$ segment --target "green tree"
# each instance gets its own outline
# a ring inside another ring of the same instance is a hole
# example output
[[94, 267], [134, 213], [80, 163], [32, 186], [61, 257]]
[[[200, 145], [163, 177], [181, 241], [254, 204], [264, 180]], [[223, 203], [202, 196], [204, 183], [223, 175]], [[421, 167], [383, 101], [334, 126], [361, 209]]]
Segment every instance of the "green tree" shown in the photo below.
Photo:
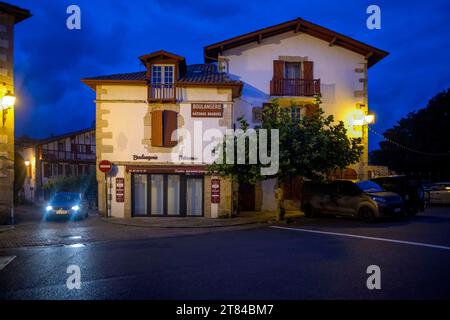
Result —
[[88, 175], [78, 176], [62, 177], [55, 179], [50, 180], [47, 184], [42, 187], [50, 195], [51, 195], [57, 192], [73, 192], [82, 193], [85, 197], [89, 198], [96, 197], [97, 193], [97, 183], [96, 179], [95, 172], [93, 172]]
[[[338, 169], [343, 169], [359, 160], [363, 150], [360, 138], [349, 138], [343, 122], [335, 122], [333, 116], [325, 116], [323, 111], [318, 107], [311, 115], [300, 118], [295, 111], [296, 107], [293, 103], [290, 107], [280, 107], [277, 100], [273, 100], [270, 105], [263, 109], [263, 120], [260, 128], [270, 130], [276, 128], [279, 132], [279, 169], [275, 174], [267, 176], [260, 175], [261, 164], [252, 165], [246, 164], [214, 164], [210, 167], [210, 171], [223, 176], [231, 176], [238, 182], [244, 181], [255, 182], [259, 180], [276, 178], [276, 191], [278, 207], [278, 219], [283, 219], [285, 214], [284, 197], [284, 182], [287, 177], [298, 176], [313, 180], [325, 180], [333, 172]], [[241, 119], [241, 128], [248, 129], [248, 124]], [[316, 97], [316, 106], [321, 105], [320, 97]], [[226, 153], [225, 143], [221, 143], [222, 152]], [[269, 152], [271, 152], [271, 145], [268, 146]]]
[[420, 178], [438, 180], [450, 179], [450, 169], [449, 165], [450, 157], [450, 117], [450, 88], [439, 93], [430, 100], [425, 108], [410, 113], [405, 117], [401, 118], [394, 126], [384, 132], [385, 141], [379, 142], [380, 149], [372, 151], [370, 155], [371, 164], [386, 165], [397, 172], [408, 174]]

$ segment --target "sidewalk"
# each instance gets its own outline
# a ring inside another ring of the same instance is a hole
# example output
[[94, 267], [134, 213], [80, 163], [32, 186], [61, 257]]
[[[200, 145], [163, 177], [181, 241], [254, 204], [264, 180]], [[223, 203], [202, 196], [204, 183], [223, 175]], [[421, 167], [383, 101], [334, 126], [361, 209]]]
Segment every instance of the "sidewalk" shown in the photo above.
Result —
[[9, 231], [14, 229], [14, 226], [8, 225], [4, 225], [6, 226], [1, 225], [0, 228], [0, 233]]
[[[236, 226], [261, 223], [275, 222], [276, 218], [276, 213], [272, 212], [247, 212], [241, 213], [238, 217], [228, 218], [218, 218], [214, 219], [199, 217], [145, 217], [123, 218], [102, 218], [103, 221], [110, 223], [136, 227], [155, 228], [215, 228]], [[287, 220], [291, 220], [303, 216], [303, 214], [299, 211], [287, 211], [285, 218]]]

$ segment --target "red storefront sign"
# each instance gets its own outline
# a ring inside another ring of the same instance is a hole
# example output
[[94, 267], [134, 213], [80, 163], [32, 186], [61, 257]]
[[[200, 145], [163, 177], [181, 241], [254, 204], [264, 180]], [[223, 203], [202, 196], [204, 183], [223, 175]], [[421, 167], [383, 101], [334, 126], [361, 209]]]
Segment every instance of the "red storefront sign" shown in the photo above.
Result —
[[205, 174], [207, 170], [205, 166], [126, 166], [126, 172], [133, 173], [170, 173], [191, 174]]
[[220, 179], [214, 178], [212, 179], [211, 180], [211, 203], [220, 203]]
[[125, 184], [124, 178], [116, 178], [116, 202], [124, 202]]

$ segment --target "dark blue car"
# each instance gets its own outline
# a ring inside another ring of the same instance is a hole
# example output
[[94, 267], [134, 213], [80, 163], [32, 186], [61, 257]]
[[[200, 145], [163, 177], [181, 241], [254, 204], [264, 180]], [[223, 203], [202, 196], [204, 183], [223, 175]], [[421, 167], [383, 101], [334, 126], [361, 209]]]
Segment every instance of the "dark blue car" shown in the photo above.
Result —
[[87, 202], [83, 200], [81, 193], [56, 193], [49, 202], [45, 205], [45, 221], [54, 218], [61, 217], [77, 219], [83, 219], [88, 217], [88, 207]]

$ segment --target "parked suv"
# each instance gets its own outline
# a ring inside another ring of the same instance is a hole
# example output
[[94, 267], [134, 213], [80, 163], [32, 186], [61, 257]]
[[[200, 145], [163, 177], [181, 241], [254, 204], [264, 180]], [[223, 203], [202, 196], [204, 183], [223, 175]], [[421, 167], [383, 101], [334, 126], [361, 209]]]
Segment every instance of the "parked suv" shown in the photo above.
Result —
[[337, 180], [330, 183], [317, 183], [305, 182], [302, 197], [302, 210], [307, 217], [314, 217], [317, 213], [359, 217], [362, 221], [371, 222], [377, 218], [387, 216], [404, 216], [403, 199], [397, 194], [386, 191], [374, 182], [368, 180], [355, 183], [347, 180]]
[[372, 178], [371, 180], [379, 185], [386, 190], [399, 194], [402, 198], [404, 202], [406, 212], [410, 215], [415, 215], [420, 212], [423, 212], [425, 207], [425, 192], [423, 187], [418, 181], [414, 180], [402, 175], [392, 176], [380, 177]]

